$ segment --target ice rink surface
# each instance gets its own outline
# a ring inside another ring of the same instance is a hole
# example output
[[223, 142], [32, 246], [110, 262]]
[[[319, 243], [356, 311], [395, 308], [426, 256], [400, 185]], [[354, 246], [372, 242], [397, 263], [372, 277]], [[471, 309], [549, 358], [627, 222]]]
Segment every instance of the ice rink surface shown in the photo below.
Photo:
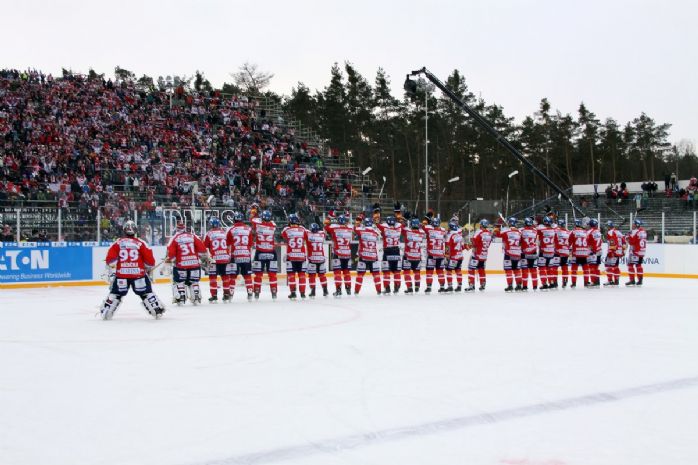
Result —
[[[249, 304], [239, 290], [232, 304], [172, 307], [159, 322], [150, 318], [131, 294], [110, 322], [94, 316], [106, 290], [97, 286], [0, 291], [0, 463], [6, 465], [225, 465], [239, 464], [368, 465], [476, 464], [491, 465], [692, 465], [698, 463], [698, 283], [692, 280], [648, 279], [643, 289], [570, 290], [520, 295], [504, 294], [502, 277], [493, 277], [484, 293], [376, 297], [369, 278], [360, 297], [327, 298], [290, 302], [283, 298], [273, 303], [268, 296]], [[169, 303], [170, 286], [157, 285], [156, 291]]]

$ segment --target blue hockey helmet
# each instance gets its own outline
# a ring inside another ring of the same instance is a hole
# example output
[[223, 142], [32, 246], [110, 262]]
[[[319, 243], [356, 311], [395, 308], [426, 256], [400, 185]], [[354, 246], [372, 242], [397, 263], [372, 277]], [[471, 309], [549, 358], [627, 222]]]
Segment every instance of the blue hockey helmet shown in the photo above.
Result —
[[513, 217], [509, 217], [507, 221], [508, 225], [512, 227], [516, 227], [517, 223], [517, 219], [516, 218], [512, 216]]
[[441, 221], [439, 217], [437, 216], [438, 217], [433, 217], [431, 220], [431, 225], [435, 227], [439, 227], [441, 223]]
[[339, 215], [337, 218], [337, 223], [341, 225], [345, 225], [347, 222], [347, 217], [344, 215]]
[[588, 225], [591, 227], [597, 227], [598, 225], [598, 221], [595, 219], [591, 218], [588, 222]]
[[582, 227], [583, 223], [581, 219], [575, 219], [574, 223], [576, 227]]
[[479, 223], [482, 228], [487, 228], [489, 226], [490, 222], [486, 219], [481, 219]]
[[545, 216], [543, 219], [543, 224], [547, 226], [553, 225], [552, 224], [553, 222], [551, 217], [549, 216]]
[[221, 223], [218, 217], [210, 217], [209, 220], [209, 224], [210, 228], [216, 228], [220, 227]]
[[419, 229], [421, 224], [419, 219], [415, 217], [414, 217], [410, 219], [409, 224], [410, 228], [413, 229]]
[[460, 228], [459, 224], [455, 220], [451, 220], [450, 222], [449, 220], [448, 226], [451, 231], [458, 231]]
[[291, 213], [290, 215], [289, 213], [288, 220], [289, 224], [293, 224], [297, 225], [300, 224], [300, 220], [299, 216], [295, 213]]
[[261, 212], [260, 217], [263, 221], [271, 221], [272, 217], [272, 215], [270, 211], [269, 210], [265, 210]]
[[565, 220], [561, 218], [562, 219], [558, 219], [557, 223], [560, 227], [564, 227], [566, 226], [566, 222]]
[[606, 226], [609, 228], [614, 228], [615, 226], [614, 222], [610, 220], [608, 222], [607, 220]]
[[387, 216], [386, 221], [386, 223], [390, 226], [394, 226], [396, 223], [396, 219], [395, 217], [391, 215], [392, 216]]
[[643, 221], [637, 218], [633, 221], [633, 223], [634, 225], [639, 227], [640, 226], [643, 224]]
[[534, 224], [534, 222], [532, 218], [528, 217], [527, 216], [524, 220], [524, 225], [527, 226], [533, 226]]
[[366, 227], [372, 227], [373, 225], [373, 219], [370, 217], [365, 217], [363, 221], [363, 225]]
[[319, 224], [315, 223], [312, 223], [310, 226], [310, 231], [314, 233], [316, 233], [320, 231], [320, 227]]
[[235, 212], [233, 218], [236, 223], [240, 222], [244, 222], [244, 214], [240, 212]]

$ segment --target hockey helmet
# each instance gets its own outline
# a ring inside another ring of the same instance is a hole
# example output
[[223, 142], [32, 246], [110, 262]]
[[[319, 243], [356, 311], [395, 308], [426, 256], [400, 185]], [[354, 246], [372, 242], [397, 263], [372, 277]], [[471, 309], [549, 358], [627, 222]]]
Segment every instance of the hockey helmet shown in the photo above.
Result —
[[396, 223], [396, 219], [395, 217], [391, 215], [386, 217], [386, 223], [390, 226], [394, 226]]
[[320, 231], [320, 227], [319, 224], [315, 223], [312, 223], [310, 226], [310, 231], [314, 233], [316, 233]]
[[561, 227], [565, 227], [566, 225], [566, 221], [563, 219], [558, 219], [557, 224]]
[[431, 220], [431, 225], [434, 227], [439, 227], [441, 223], [441, 221], [439, 217], [433, 217]]
[[272, 215], [270, 211], [269, 210], [265, 210], [261, 212], [260, 218], [264, 221], [271, 221], [272, 217]]
[[582, 227], [583, 225], [583, 223], [581, 219], [575, 219], [574, 223], [576, 227]]
[[636, 218], [633, 222], [634, 225], [638, 227], [643, 225], [643, 221], [639, 219]]
[[533, 226], [534, 224], [534, 222], [532, 218], [528, 217], [527, 216], [524, 220], [524, 225], [527, 226]]
[[421, 224], [419, 219], [415, 217], [414, 217], [410, 219], [409, 225], [411, 229], [419, 229]]
[[509, 217], [507, 221], [508, 225], [512, 227], [516, 227], [517, 223], [517, 219], [516, 218], [512, 216], [513, 217]]
[[610, 220], [608, 221], [607, 221], [606, 225], [610, 230], [610, 228], [614, 228], [615, 226], [614, 222]]
[[235, 223], [244, 222], [244, 214], [240, 212], [235, 212], [233, 218]]
[[481, 219], [479, 223], [482, 229], [483, 228], [487, 228], [489, 225], [490, 224], [488, 220], [486, 219]]
[[547, 226], [551, 226], [553, 222], [551, 217], [549, 216], [545, 216], [543, 219], [543, 224]]
[[460, 228], [459, 224], [454, 220], [450, 220], [452, 221], [449, 221], [448, 226], [451, 231], [458, 231]]
[[129, 220], [124, 223], [123, 227], [123, 231], [125, 235], [130, 236], [135, 236], [137, 232], [137, 227], [136, 225], [133, 221]]
[[180, 220], [176, 224], [175, 231], [178, 233], [185, 232], [186, 228], [184, 222]]
[[341, 225], [345, 225], [347, 222], [347, 217], [344, 215], [339, 215], [337, 218], [337, 223]]
[[598, 221], [596, 219], [592, 218], [588, 221], [588, 225], [591, 227], [597, 227], [598, 225]]
[[289, 213], [288, 220], [289, 224], [293, 224], [296, 225], [300, 224], [300, 220], [299, 216], [295, 213], [291, 213], [290, 215]]
[[363, 225], [366, 227], [372, 227], [373, 225], [373, 219], [370, 217], [365, 217], [363, 221]]
[[212, 228], [216, 228], [220, 227], [220, 223], [221, 225], [219, 218], [215, 217], [211, 217], [210, 219], [209, 217], [209, 226]]

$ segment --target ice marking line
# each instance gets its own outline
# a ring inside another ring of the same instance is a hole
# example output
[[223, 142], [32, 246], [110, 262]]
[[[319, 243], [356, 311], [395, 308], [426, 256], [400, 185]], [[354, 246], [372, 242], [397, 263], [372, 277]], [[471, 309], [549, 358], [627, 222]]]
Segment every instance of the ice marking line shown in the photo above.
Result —
[[634, 387], [616, 391], [603, 392], [530, 405], [425, 423], [327, 439], [299, 445], [275, 448], [222, 459], [198, 463], [197, 465], [252, 465], [272, 463], [301, 458], [324, 453], [332, 454], [348, 450], [415, 437], [437, 434], [482, 425], [504, 422], [510, 420], [606, 403], [623, 401], [627, 399], [698, 386], [698, 376], [694, 377], [684, 378], [653, 384]]

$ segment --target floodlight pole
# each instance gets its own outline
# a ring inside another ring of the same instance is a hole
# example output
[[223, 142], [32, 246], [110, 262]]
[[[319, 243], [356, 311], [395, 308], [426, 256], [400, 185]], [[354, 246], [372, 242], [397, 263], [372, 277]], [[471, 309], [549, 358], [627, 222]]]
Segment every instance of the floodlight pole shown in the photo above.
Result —
[[429, 205], [428, 193], [429, 189], [428, 170], [428, 146], [429, 142], [428, 137], [428, 90], [426, 86], [424, 87], [425, 95], [425, 215], [428, 211]]
[[585, 215], [584, 211], [574, 204], [573, 200], [556, 184], [547, 176], [534, 165], [484, 118], [459, 98], [454, 92], [449, 89], [435, 76], [424, 67], [408, 74], [405, 84], [405, 90], [414, 94], [414, 88], [408, 89], [408, 83], [415, 85], [414, 81], [410, 81], [410, 77], [420, 75], [422, 75], [431, 82], [456, 104], [466, 113], [470, 116], [516, 158], [526, 166], [537, 176], [542, 179], [545, 183], [569, 202], [574, 211], [578, 212], [582, 215]]

